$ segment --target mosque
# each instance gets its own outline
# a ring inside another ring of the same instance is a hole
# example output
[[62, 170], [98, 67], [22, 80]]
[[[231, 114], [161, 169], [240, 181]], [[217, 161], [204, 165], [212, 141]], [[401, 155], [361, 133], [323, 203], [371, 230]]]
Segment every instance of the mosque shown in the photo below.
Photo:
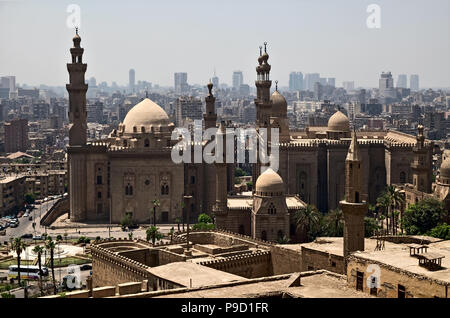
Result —
[[[293, 212], [309, 204], [315, 205], [322, 213], [337, 208], [345, 196], [345, 163], [352, 137], [349, 118], [339, 110], [330, 118], [327, 127], [309, 127], [301, 131], [290, 131], [287, 116], [287, 102], [277, 88], [271, 95], [270, 65], [266, 44], [258, 57], [255, 106], [257, 113], [255, 128], [279, 128], [279, 170], [264, 169], [255, 163], [253, 171], [253, 182], [255, 188], [251, 196], [238, 196], [233, 193], [235, 164], [182, 163], [178, 165], [171, 160], [171, 151], [177, 141], [170, 140], [175, 127], [163, 109], [147, 97], [130, 110], [121, 124], [106, 139], [87, 143], [86, 130], [86, 93], [89, 87], [85, 82], [86, 65], [82, 60], [84, 49], [80, 47], [81, 37], [76, 33], [71, 50], [72, 63], [67, 64], [70, 80], [67, 88], [69, 95], [69, 135], [68, 158], [70, 217], [71, 221], [92, 221], [118, 223], [126, 213], [137, 223], [148, 223], [153, 218], [153, 200], [159, 200], [156, 216], [156, 223], [173, 223], [175, 219], [185, 217], [186, 210], [194, 221], [200, 213], [214, 214], [217, 227], [256, 238], [273, 241], [280, 237], [295, 235]], [[388, 183], [414, 183], [418, 191], [431, 192], [432, 159], [432, 143], [422, 139], [420, 150], [416, 148], [417, 140], [415, 136], [393, 131], [359, 131], [354, 133], [353, 142], [358, 143], [361, 162], [361, 189], [358, 200], [373, 203]], [[209, 83], [204, 118], [205, 129], [218, 126], [211, 83]], [[420, 167], [412, 163], [420, 151]], [[219, 127], [218, 137], [225, 129], [223, 122]]]

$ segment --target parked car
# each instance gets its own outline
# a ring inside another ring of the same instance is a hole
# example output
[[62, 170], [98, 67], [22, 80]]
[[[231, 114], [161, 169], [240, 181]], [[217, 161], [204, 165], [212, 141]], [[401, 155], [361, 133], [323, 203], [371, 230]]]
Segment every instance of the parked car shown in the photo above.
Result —
[[12, 228], [16, 228], [20, 225], [19, 224], [15, 222], [11, 222], [13, 223], [10, 223], [10, 227]]
[[32, 237], [32, 240], [42, 240], [43, 238], [43, 237], [39, 235], [37, 236]]
[[21, 238], [26, 239], [34, 238], [33, 237], [33, 235], [28, 233], [29, 234], [23, 234], [21, 237]]
[[92, 270], [92, 265], [88, 264], [85, 264], [80, 266], [80, 270]]

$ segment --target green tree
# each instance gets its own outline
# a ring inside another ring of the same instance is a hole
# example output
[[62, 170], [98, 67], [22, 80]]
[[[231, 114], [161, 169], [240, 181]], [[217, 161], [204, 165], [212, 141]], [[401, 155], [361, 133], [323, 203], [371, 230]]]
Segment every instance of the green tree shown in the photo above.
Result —
[[171, 244], [173, 240], [174, 231], [174, 227], [172, 227], [169, 232], [170, 242]]
[[235, 169], [235, 177], [241, 177], [246, 175], [245, 171], [238, 167], [238, 168]]
[[315, 238], [315, 234], [320, 230], [320, 225], [321, 215], [318, 211], [314, 206], [308, 204], [307, 206], [296, 211], [294, 215], [295, 223], [297, 229], [302, 229], [306, 234], [307, 241], [311, 241]]
[[196, 230], [210, 230], [215, 228], [212, 218], [208, 215], [204, 213], [203, 213], [199, 215], [198, 219], [198, 223], [193, 225], [193, 229]]
[[152, 241], [153, 247], [155, 244], [156, 240], [161, 240], [163, 237], [162, 233], [158, 231], [160, 229], [154, 226], [151, 226], [147, 228], [146, 233], [146, 237], [147, 241], [153, 240]]
[[50, 236], [49, 236], [46, 241], [45, 243], [45, 247], [50, 253], [50, 263], [52, 274], [52, 280], [54, 289], [54, 293], [56, 296], [57, 292], [56, 283], [55, 277], [54, 264], [54, 250], [56, 246], [55, 242], [53, 241], [52, 240]]
[[132, 225], [132, 220], [131, 215], [127, 213], [121, 218], [121, 222], [120, 222], [122, 230], [124, 230]]
[[[396, 209], [400, 207], [404, 202], [404, 200], [403, 196], [400, 192], [396, 187], [392, 185], [388, 185], [385, 190], [385, 196], [387, 197], [388, 207], [388, 214], [391, 218], [391, 222], [392, 234], [396, 235], [397, 233], [397, 220], [399, 213], [395, 213]], [[389, 229], [388, 227], [388, 231], [389, 233]]]
[[133, 232], [129, 232], [131, 233], [128, 233], [128, 237], [130, 241], [131, 240], [133, 239]]
[[285, 235], [281, 237], [278, 237], [277, 242], [280, 244], [288, 244], [290, 241], [290, 239]]
[[443, 223], [439, 225], [430, 230], [430, 231], [428, 234], [433, 237], [442, 239], [446, 240], [450, 240], [450, 225], [445, 223]]
[[376, 219], [371, 217], [364, 217], [365, 236], [366, 237], [370, 237], [374, 235], [376, 231], [380, 229], [380, 227]]
[[247, 189], [248, 191], [252, 191], [253, 187], [253, 183], [251, 182], [247, 182], [246, 185], [247, 185]]
[[415, 204], [412, 204], [405, 212], [402, 221], [407, 235], [421, 235], [426, 233], [434, 228], [442, 222], [444, 222], [448, 216], [448, 211], [445, 211], [443, 207], [443, 203], [438, 200], [434, 198], [427, 198]]
[[26, 249], [27, 245], [23, 242], [21, 238], [14, 238], [11, 243], [11, 249], [15, 251], [17, 255], [18, 278], [19, 285], [22, 286], [21, 279], [21, 271], [20, 267], [21, 257], [21, 253]]
[[338, 209], [331, 210], [328, 214], [324, 216], [323, 221], [324, 233], [328, 236], [338, 237], [343, 236], [343, 214], [342, 210], [338, 208]]
[[44, 249], [42, 246], [38, 245], [36, 245], [33, 249], [33, 251], [36, 255], [37, 253], [39, 272], [39, 284], [41, 295], [43, 295], [42, 280], [42, 263], [41, 256]]
[[25, 201], [27, 204], [28, 205], [34, 204], [36, 199], [36, 195], [33, 193], [26, 193], [25, 196]]
[[61, 242], [63, 239], [62, 235], [58, 234], [56, 238], [57, 243]]
[[384, 191], [377, 199], [377, 201], [376, 205], [381, 213], [382, 214], [378, 213], [378, 219], [380, 222], [381, 229], [385, 228], [384, 227], [383, 220], [386, 219], [386, 229], [390, 228], [389, 227], [388, 220], [388, 208], [390, 204], [389, 199], [389, 198]]

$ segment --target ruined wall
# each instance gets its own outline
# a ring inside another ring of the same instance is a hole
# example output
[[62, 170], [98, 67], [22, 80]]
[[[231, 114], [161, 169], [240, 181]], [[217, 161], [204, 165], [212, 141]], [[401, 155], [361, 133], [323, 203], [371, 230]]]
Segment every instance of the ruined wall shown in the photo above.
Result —
[[287, 273], [300, 272], [302, 271], [302, 255], [300, 250], [297, 251], [292, 249], [284, 248], [281, 246], [272, 246], [270, 249], [271, 255], [271, 259], [273, 270], [274, 275], [285, 274]]
[[343, 256], [336, 255], [321, 251], [308, 248], [302, 246], [301, 254], [302, 264], [302, 271], [311, 271], [316, 270], [323, 269], [340, 274], [345, 274], [345, 269], [344, 260]]
[[247, 278], [255, 278], [269, 276], [273, 275], [270, 253], [269, 251], [258, 251], [253, 253], [234, 256], [229, 257], [225, 259], [205, 261], [198, 264], [237, 275]]
[[347, 268], [347, 277], [349, 287], [356, 289], [357, 281], [357, 272], [363, 272], [363, 291], [370, 294], [370, 285], [368, 286], [367, 278], [373, 274], [375, 270], [367, 267], [372, 264], [378, 265], [380, 269], [379, 278], [379, 284], [376, 292], [378, 297], [393, 298], [398, 298], [398, 292], [399, 284], [405, 287], [406, 298], [430, 298], [434, 297], [445, 298], [449, 297], [450, 288], [446, 282], [432, 279], [424, 276], [418, 275], [387, 265], [375, 261], [362, 259], [354, 256], [350, 256]]

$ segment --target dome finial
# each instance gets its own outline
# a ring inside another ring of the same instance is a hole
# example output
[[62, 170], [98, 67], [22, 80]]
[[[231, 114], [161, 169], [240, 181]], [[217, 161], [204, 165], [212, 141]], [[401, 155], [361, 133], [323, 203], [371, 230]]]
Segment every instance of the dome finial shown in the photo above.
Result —
[[79, 26], [75, 27], [76, 33], [77, 36], [78, 34], [78, 27]]
[[275, 80], [275, 84], [276, 84], [275, 90], [278, 91], [278, 80]]
[[264, 42], [264, 50], [266, 54], [267, 52], [267, 42]]
[[208, 84], [207, 85], [209, 92], [209, 96], [212, 96], [212, 92], [213, 84], [211, 81], [211, 79], [210, 79]]

